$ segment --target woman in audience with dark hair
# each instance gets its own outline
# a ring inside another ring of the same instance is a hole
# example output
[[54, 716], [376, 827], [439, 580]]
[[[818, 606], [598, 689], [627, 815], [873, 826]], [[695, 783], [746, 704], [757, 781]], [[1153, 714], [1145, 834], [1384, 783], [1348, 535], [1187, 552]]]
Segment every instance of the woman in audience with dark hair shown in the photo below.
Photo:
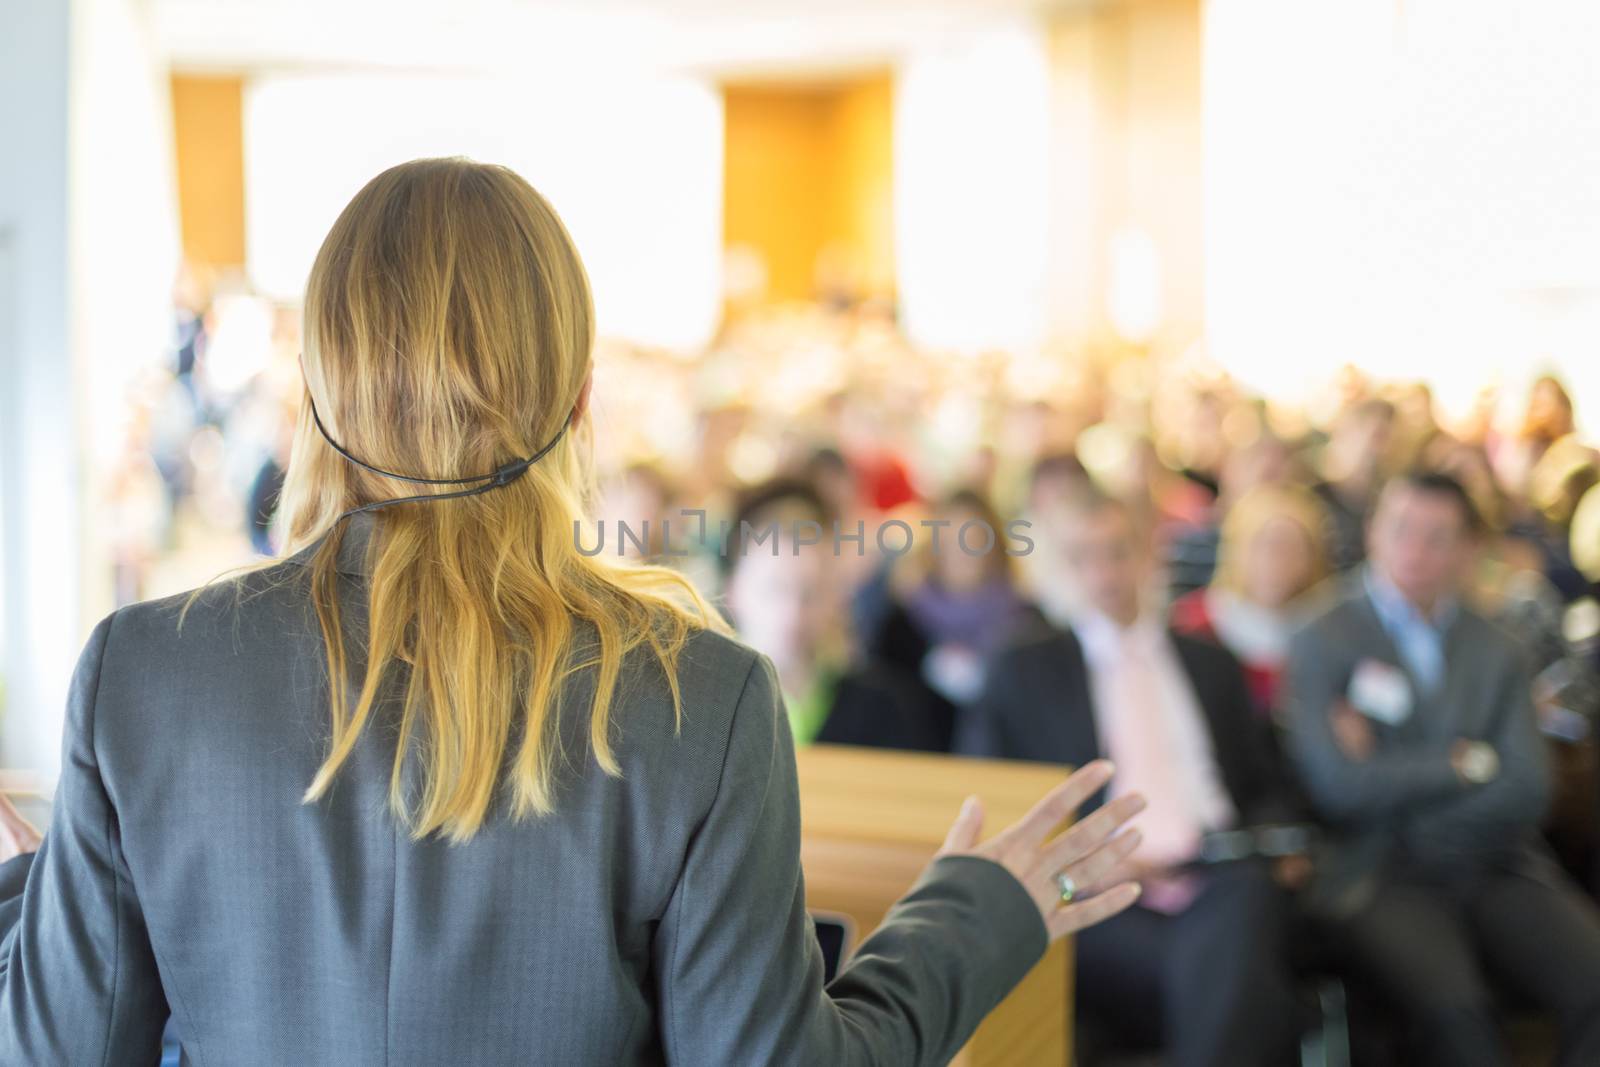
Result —
[[[772, 658], [778, 673], [796, 744], [829, 743], [947, 752], [953, 727], [952, 711], [913, 675], [856, 650], [845, 605], [850, 591], [833, 542], [833, 513], [815, 487], [804, 479], [775, 479], [750, 490], [739, 503], [719, 558], [723, 569], [723, 603], [741, 639]], [[850, 542], [839, 553], [855, 555]]]
[[[986, 659], [1020, 628], [1042, 622], [1040, 610], [1020, 589], [1011, 554], [1027, 547], [1000, 518], [982, 495], [968, 488], [948, 494], [921, 526], [911, 528], [911, 550], [896, 559], [886, 575], [890, 604], [868, 642], [873, 654], [915, 673], [954, 708], [969, 703], [980, 691]], [[894, 530], [884, 535], [894, 545]]]

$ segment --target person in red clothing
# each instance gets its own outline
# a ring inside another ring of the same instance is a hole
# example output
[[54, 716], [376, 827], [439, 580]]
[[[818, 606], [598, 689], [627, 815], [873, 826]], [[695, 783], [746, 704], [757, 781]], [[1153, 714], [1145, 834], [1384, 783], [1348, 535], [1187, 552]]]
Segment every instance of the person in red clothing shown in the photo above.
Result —
[[1175, 630], [1210, 639], [1229, 649], [1245, 668], [1255, 711], [1264, 718], [1275, 718], [1279, 680], [1292, 628], [1292, 612], [1298, 601], [1329, 574], [1323, 539], [1326, 517], [1319, 500], [1310, 491], [1287, 485], [1266, 485], [1250, 490], [1235, 503], [1223, 521], [1217, 570], [1211, 584], [1175, 600], [1170, 616]]

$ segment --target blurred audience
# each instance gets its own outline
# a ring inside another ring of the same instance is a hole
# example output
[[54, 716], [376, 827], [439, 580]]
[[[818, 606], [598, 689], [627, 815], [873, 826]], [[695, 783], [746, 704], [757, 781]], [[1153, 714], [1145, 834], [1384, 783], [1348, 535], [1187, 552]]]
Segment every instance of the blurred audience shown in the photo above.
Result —
[[796, 744], [831, 743], [933, 751], [948, 751], [953, 725], [948, 708], [910, 674], [860, 651], [848, 629], [844, 607], [847, 594], [833, 565], [832, 513], [809, 482], [777, 479], [752, 489], [740, 502], [723, 553], [725, 607], [742, 640], [770, 657], [777, 669]]
[[1460, 1065], [1512, 1063], [1496, 1019], [1496, 990], [1500, 984], [1557, 1015], [1565, 1064], [1600, 1064], [1600, 913], [1564, 875], [1537, 833], [1550, 798], [1550, 765], [1540, 736], [1525, 648], [1463, 601], [1463, 590], [1483, 526], [1467, 491], [1448, 474], [1424, 473], [1396, 478], [1383, 490], [1369, 529], [1368, 564], [1352, 577], [1343, 598], [1295, 637], [1286, 681], [1293, 752], [1313, 803], [1340, 836], [1338, 848], [1318, 865], [1317, 907], [1335, 924], [1353, 965], [1405, 1011], [1416, 1037], [1407, 1061]]
[[1505, 455], [1503, 478], [1517, 492], [1527, 493], [1534, 470], [1552, 446], [1574, 434], [1576, 429], [1574, 403], [1560, 380], [1545, 374], [1537, 379], [1531, 389], [1521, 424]]
[[1385, 460], [1395, 435], [1398, 416], [1395, 404], [1374, 396], [1352, 406], [1338, 418], [1322, 455], [1322, 477], [1312, 486], [1324, 502], [1329, 512], [1328, 553], [1335, 569], [1344, 570], [1361, 562], [1365, 554], [1365, 524], [1385, 469]]
[[1107, 756], [1118, 770], [1105, 800], [1127, 791], [1143, 792], [1150, 804], [1139, 820], [1142, 841], [1131, 859], [1146, 889], [1139, 905], [1076, 939], [1076, 985], [1081, 1012], [1111, 1033], [1120, 1046], [1166, 1046], [1171, 1064], [1241, 1065], [1293, 1063], [1297, 1020], [1287, 960], [1290, 898], [1275, 876], [1294, 881], [1290, 865], [1271, 866], [1249, 859], [1197, 868], [1206, 834], [1289, 819], [1294, 813], [1287, 782], [1274, 759], [1237, 660], [1222, 647], [1171, 632], [1152, 590], [1157, 588], [1151, 534], [1131, 507], [1107, 494], [1084, 494], [1068, 501], [1039, 533], [1039, 549], [1062, 556], [1083, 598], [1068, 629], [1038, 627], [997, 653], [981, 697], [961, 719], [956, 747], [967, 754], [1079, 764]]
[[[926, 520], [909, 528], [910, 550], [895, 559], [884, 573], [889, 606], [866, 641], [871, 654], [916, 674], [955, 708], [969, 703], [980, 690], [988, 657], [1018, 628], [1040, 618], [1038, 610], [1021, 591], [1011, 553], [1019, 548], [1010, 528], [977, 491], [963, 488], [945, 497]], [[888, 536], [899, 537], [892, 527]]]
[[[1040, 457], [1029, 470], [1024, 505], [1029, 533], [1038, 528], [1042, 517], [1058, 510], [1074, 497], [1095, 490], [1095, 483], [1074, 452], [1053, 452]], [[1056, 554], [1039, 551], [1035, 549], [1019, 557], [1022, 585], [1045, 619], [1061, 625], [1067, 624], [1078, 601], [1070, 575]]]
[[[1571, 393], [1553, 376], [1537, 380], [1512, 426], [1497, 417], [1511, 399], [1487, 387], [1470, 413], [1450, 415], [1419, 382], [1378, 382], [1352, 368], [1304, 410], [1252, 396], [1216, 369], [1171, 352], [1136, 358], [1124, 349], [982, 355], [917, 350], [895, 326], [891, 310], [841, 305], [752, 312], [694, 358], [606, 340], [595, 361], [613, 376], [596, 393], [596, 509], [609, 551], [683, 569], [778, 666], [794, 739], [1078, 763], [1109, 754], [1122, 769], [1115, 787], [1151, 795], [1138, 862], [1148, 892], [1140, 907], [1079, 939], [1079, 991], [1086, 1022], [1129, 1044], [1167, 1044], [1178, 1063], [1281, 1063], [1297, 1023], [1287, 930], [1297, 907], [1333, 924], [1353, 992], [1376, 992], [1421, 1026], [1418, 1050], [1450, 1063], [1506, 1062], [1487, 1007], [1503, 985], [1555, 1013], [1574, 1062], [1600, 1062], [1594, 1049], [1595, 915], [1574, 882], [1600, 892], [1600, 455], [1580, 431]], [[187, 269], [176, 290], [174, 343], [131, 379], [123, 455], [97, 469], [118, 603], [193, 586], [246, 554], [278, 551], [272, 520], [302, 389], [295, 309], [240, 292], [243, 282]], [[1218, 833], [1301, 818], [1308, 798], [1333, 838], [1309, 879], [1306, 859], [1197, 864]], [[739, 546], [740, 523], [779, 524], [781, 539]], [[815, 544], [795, 544], [794, 523], [816, 523]], [[1394, 470], [1431, 472], [1379, 491]]]
[[1210, 585], [1176, 599], [1172, 609], [1172, 625], [1181, 632], [1220, 643], [1239, 659], [1247, 675], [1254, 713], [1264, 721], [1274, 721], [1279, 705], [1279, 683], [1295, 621], [1294, 610], [1299, 601], [1329, 574], [1323, 537], [1327, 526], [1326, 512], [1315, 495], [1307, 490], [1289, 485], [1261, 485], [1246, 492], [1228, 510], [1221, 532], [1218, 566]]
[[1271, 433], [1259, 433], [1252, 442], [1231, 452], [1222, 464], [1218, 493], [1202, 519], [1174, 533], [1166, 545], [1165, 560], [1170, 595], [1175, 601], [1212, 583], [1217, 565], [1224, 520], [1238, 500], [1259, 486], [1284, 484], [1291, 476], [1292, 456], [1286, 443]]

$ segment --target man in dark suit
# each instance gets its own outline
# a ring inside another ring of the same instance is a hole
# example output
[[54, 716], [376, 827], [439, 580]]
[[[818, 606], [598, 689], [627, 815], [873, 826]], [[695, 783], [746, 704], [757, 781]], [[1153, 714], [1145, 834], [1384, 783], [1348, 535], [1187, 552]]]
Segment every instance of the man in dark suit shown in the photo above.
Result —
[[1170, 632], [1151, 595], [1154, 588], [1154, 546], [1129, 507], [1092, 491], [1077, 497], [1036, 531], [1040, 550], [1059, 553], [1080, 595], [1068, 629], [1040, 628], [999, 653], [988, 670], [985, 692], [960, 722], [956, 749], [969, 754], [1080, 764], [1108, 756], [1119, 770], [1109, 792], [1142, 791], [1150, 804], [1138, 823], [1142, 841], [1132, 858], [1145, 889], [1140, 905], [1077, 940], [1077, 984], [1080, 1013], [1115, 1032], [1121, 1044], [1165, 1045], [1173, 1064], [1242, 1066], [1293, 1062], [1296, 1014], [1285, 944], [1290, 901], [1277, 876], [1292, 881], [1291, 866], [1246, 860], [1195, 868], [1205, 834], [1293, 817], [1286, 783], [1251, 707], [1242, 670], [1227, 650]]
[[810, 483], [799, 479], [776, 479], [750, 490], [739, 503], [720, 562], [724, 571], [724, 603], [741, 638], [771, 657], [778, 670], [796, 744], [826, 743], [941, 752], [949, 751], [955, 709], [913, 675], [864, 652], [854, 643], [845, 619], [847, 590], [843, 589], [833, 546], [832, 511]]
[[1454, 1067], [1511, 1062], [1495, 1024], [1490, 975], [1556, 1012], [1562, 1024], [1563, 1064], [1600, 1064], [1600, 916], [1565, 877], [1537, 833], [1550, 793], [1549, 771], [1522, 649], [1510, 636], [1463, 604], [1459, 592], [1475, 551], [1480, 519], [1460, 484], [1439, 473], [1396, 478], [1382, 492], [1368, 532], [1368, 565], [1353, 575], [1344, 599], [1300, 632], [1292, 645], [1286, 685], [1291, 749], [1314, 805], [1341, 832], [1336, 848], [1320, 866], [1318, 898], [1354, 959], [1415, 1023], [1419, 1057]]

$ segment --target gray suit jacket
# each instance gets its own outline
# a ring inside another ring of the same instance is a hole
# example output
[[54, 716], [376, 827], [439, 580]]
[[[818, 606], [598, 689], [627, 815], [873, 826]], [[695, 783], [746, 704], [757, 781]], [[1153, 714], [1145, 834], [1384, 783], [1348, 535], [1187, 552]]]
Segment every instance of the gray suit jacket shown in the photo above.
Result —
[[[1445, 637], [1446, 679], [1437, 695], [1429, 697], [1407, 670], [1359, 580], [1353, 580], [1338, 603], [1300, 630], [1292, 643], [1285, 685], [1290, 750], [1312, 802], [1334, 828], [1336, 844], [1322, 860], [1312, 905], [1333, 913], [1359, 910], [1383, 876], [1403, 862], [1440, 872], [1468, 872], [1488, 865], [1533, 871], [1548, 869], [1536, 833], [1551, 792], [1548, 759], [1531, 701], [1531, 686], [1522, 648], [1509, 634], [1470, 610], [1462, 609]], [[1350, 760], [1336, 743], [1329, 713], [1335, 700], [1346, 695], [1354, 669], [1365, 659], [1376, 659], [1403, 671], [1411, 690], [1412, 712], [1393, 727], [1374, 721], [1375, 752], [1365, 760]], [[1450, 748], [1459, 737], [1492, 742], [1501, 760], [1500, 776], [1485, 786], [1464, 785], [1451, 766]]]
[[[308, 550], [242, 582], [208, 592], [177, 630], [178, 597], [121, 608], [94, 628], [73, 678], [55, 808], [42, 849], [0, 867], [0, 1065], [24, 1067], [154, 1063], [169, 1008], [183, 1037], [185, 1063], [213, 1065], [546, 1064], [936, 1064], [950, 1059], [980, 1021], [1045, 952], [1048, 934], [1027, 891], [999, 865], [973, 856], [938, 858], [828, 988], [804, 901], [795, 756], [771, 660], [711, 631], [693, 636], [680, 667], [685, 722], [676, 737], [665, 674], [642, 652], [626, 663], [617, 711], [620, 781], [583, 758], [564, 781], [553, 817], [516, 824], [498, 817], [465, 846], [411, 842], [385, 810], [393, 738], [375, 721], [325, 800], [301, 803], [327, 742], [323, 651], [304, 587]], [[375, 517], [359, 514], [340, 554], [349, 623], [364, 621], [362, 546]], [[578, 673], [566, 693], [567, 708], [586, 709], [594, 677]], [[564, 724], [572, 752], [582, 752], [582, 714]]]

